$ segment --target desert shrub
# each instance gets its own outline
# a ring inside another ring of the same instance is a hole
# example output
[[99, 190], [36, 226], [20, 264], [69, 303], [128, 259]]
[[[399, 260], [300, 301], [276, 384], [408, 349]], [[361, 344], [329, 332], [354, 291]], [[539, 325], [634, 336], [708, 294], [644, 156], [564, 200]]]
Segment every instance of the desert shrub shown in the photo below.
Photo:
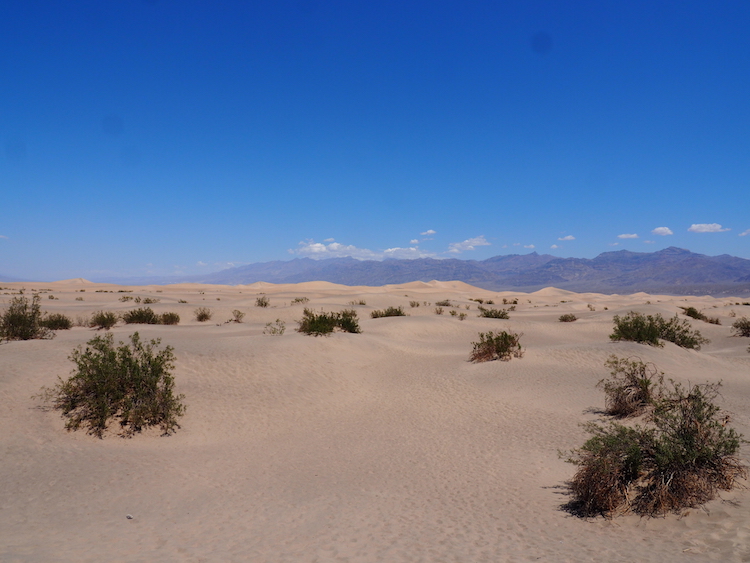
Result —
[[21, 340], [53, 338], [54, 334], [50, 329], [42, 324], [43, 316], [40, 306], [40, 298], [39, 294], [34, 294], [30, 303], [26, 296], [22, 295], [12, 298], [8, 308], [0, 316], [0, 340]]
[[720, 319], [716, 317], [709, 317], [704, 314], [696, 309], [697, 308], [690, 306], [692, 307], [679, 307], [683, 310], [683, 314], [694, 319], [701, 320], [708, 323], [717, 325], [721, 325]]
[[435, 308], [434, 311], [436, 315], [441, 315], [444, 313], [444, 309], [443, 308], [438, 306], [438, 307]]
[[123, 321], [127, 324], [159, 324], [159, 318], [155, 312], [149, 307], [145, 307], [125, 312], [122, 316]]
[[124, 295], [119, 298], [119, 301], [123, 302], [127, 302], [133, 300], [133, 297], [128, 295]]
[[179, 324], [180, 320], [180, 316], [176, 313], [172, 312], [166, 312], [158, 316], [158, 323], [164, 325], [175, 325]]
[[435, 304], [436, 306], [445, 307], [451, 307], [452, 305], [451, 301], [447, 299], [439, 301], [438, 300]]
[[242, 323], [244, 318], [247, 314], [239, 310], [236, 309], [232, 311], [233, 318], [228, 322]]
[[559, 322], [573, 322], [577, 320], [577, 318], [575, 314], [569, 313], [568, 314], [564, 314], [559, 316]]
[[109, 330], [111, 328], [116, 325], [119, 319], [116, 313], [108, 311], [98, 311], [93, 313], [90, 319], [89, 326], [93, 328]]
[[275, 323], [268, 322], [265, 326], [263, 333], [264, 334], [279, 335], [283, 335], [285, 331], [285, 323], [279, 319], [276, 319]]
[[362, 306], [366, 305], [366, 300], [362, 299], [358, 300], [353, 300], [347, 303], [351, 306], [362, 305]]
[[732, 334], [735, 336], [750, 337], [750, 320], [744, 316], [737, 319], [732, 325]]
[[666, 320], [660, 315], [646, 315], [632, 311], [623, 317], [613, 316], [614, 330], [610, 336], [611, 340], [618, 341], [622, 340], [633, 341], [659, 347], [663, 345], [659, 339], [667, 340], [685, 348], [700, 350], [701, 345], [709, 342], [697, 330], [693, 330], [688, 320], [680, 320], [676, 314], [672, 319]]
[[454, 317], [458, 315], [458, 312], [455, 310], [453, 309], [450, 311], [450, 315]]
[[204, 307], [200, 307], [194, 311], [195, 319], [200, 322], [204, 322], [210, 320], [212, 316], [212, 313], [209, 308]]
[[41, 321], [42, 326], [51, 330], [68, 330], [72, 328], [73, 322], [70, 318], [63, 314], [59, 313], [52, 314], [49, 314], [44, 316]]
[[299, 326], [297, 331], [306, 334], [315, 336], [326, 335], [332, 333], [337, 328], [345, 332], [354, 333], [361, 333], [358, 323], [357, 313], [353, 310], [346, 310], [339, 312], [327, 312], [315, 313], [309, 309], [305, 308], [303, 312], [303, 318], [298, 322]]
[[179, 298], [178, 303], [183, 304], [189, 303], [187, 301], [183, 299], [180, 299]]
[[467, 314], [463, 312], [462, 311], [459, 315], [458, 313], [458, 319], [462, 321], [466, 319], [467, 318]]
[[587, 304], [588, 309], [593, 312], [596, 311], [596, 307], [592, 304]]
[[309, 302], [309, 298], [307, 297], [295, 297], [291, 302], [292, 305], [300, 303], [304, 303], [302, 304]]
[[263, 295], [256, 298], [255, 306], [259, 307], [264, 308], [268, 307], [270, 302], [268, 297], [264, 295]]
[[78, 301], [84, 301], [83, 297], [76, 297], [75, 300]]
[[390, 306], [383, 310], [376, 310], [372, 311], [370, 316], [374, 319], [377, 318], [389, 317], [398, 316], [406, 316], [406, 314], [401, 306], [397, 307]]
[[473, 349], [470, 357], [470, 361], [477, 362], [484, 362], [498, 359], [505, 361], [510, 360], [512, 357], [521, 358], [524, 353], [520, 344], [520, 338], [521, 334], [503, 331], [496, 333], [490, 331], [486, 333], [479, 333], [480, 341], [472, 343]]
[[60, 410], [66, 420], [66, 430], [77, 430], [82, 427], [89, 433], [101, 438], [112, 420], [116, 420], [120, 426], [120, 435], [129, 437], [147, 427], [159, 426], [165, 436], [180, 427], [176, 419], [184, 414], [183, 395], [173, 395], [174, 379], [170, 372], [174, 367], [173, 347], [168, 346], [159, 351], [160, 339], [142, 343], [137, 332], [130, 337], [130, 344], [121, 343], [115, 348], [112, 335], [98, 336], [88, 342], [85, 348], [77, 347], [69, 358], [76, 366], [72, 376], [64, 382], [61, 378], [55, 388], [42, 390], [54, 408]]
[[411, 308], [416, 308], [420, 306], [420, 303], [421, 302], [412, 300], [412, 301], [409, 302]]
[[154, 304], [159, 302], [161, 300], [157, 298], [153, 298], [147, 297], [145, 298], [143, 298], [142, 303], [145, 304]]
[[620, 358], [614, 355], [609, 357], [605, 365], [612, 370], [609, 378], [602, 379], [596, 386], [603, 388], [606, 396], [606, 413], [617, 418], [634, 417], [642, 414], [658, 399], [663, 379], [663, 373], [659, 372], [653, 364], [643, 362], [638, 359]]
[[478, 306], [479, 313], [478, 317], [488, 318], [503, 319], [509, 319], [509, 314], [505, 309], [501, 309], [487, 308], [480, 306]]
[[747, 477], [747, 469], [737, 456], [743, 439], [735, 430], [726, 427], [727, 419], [719, 419], [720, 409], [714, 402], [718, 394], [719, 383], [684, 387], [672, 381], [670, 389], [664, 390], [659, 382], [652, 404], [654, 408], [647, 421], [650, 426], [629, 428], [615, 422], [603, 427], [592, 422], [584, 426], [591, 435], [580, 449], [573, 450], [567, 460], [579, 467], [569, 486], [574, 496], [573, 506], [581, 515], [590, 516], [599, 514], [610, 515], [631, 510], [639, 514], [653, 516], [697, 506], [711, 500], [719, 490], [731, 490], [739, 479]]
[[511, 300], [506, 298], [503, 298], [503, 304], [510, 305], [516, 305], [518, 304], [518, 300], [519, 299], [515, 298]]
[[494, 300], [489, 299], [485, 302], [487, 303], [485, 304], [492, 305], [494, 304]]
[[477, 303], [482, 304], [484, 303], [484, 299], [480, 298], [470, 298], [469, 300]]

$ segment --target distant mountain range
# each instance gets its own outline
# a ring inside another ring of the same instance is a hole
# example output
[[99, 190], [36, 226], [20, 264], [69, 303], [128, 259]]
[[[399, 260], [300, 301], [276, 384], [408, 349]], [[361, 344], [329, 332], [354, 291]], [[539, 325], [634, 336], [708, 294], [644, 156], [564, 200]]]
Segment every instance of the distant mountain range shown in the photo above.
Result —
[[228, 269], [208, 275], [161, 278], [102, 279], [97, 281], [126, 284], [160, 284], [190, 282], [237, 285], [262, 281], [272, 283], [297, 283], [309, 281], [326, 281], [340, 284], [377, 286], [422, 281], [462, 281], [485, 289], [497, 291], [505, 290], [532, 291], [551, 286], [576, 292], [627, 293], [641, 292], [686, 295], [750, 295], [750, 260], [727, 255], [709, 256], [674, 247], [651, 253], [638, 253], [625, 250], [603, 253], [592, 259], [576, 258], [561, 258], [537, 254], [496, 256], [482, 261], [453, 259], [438, 260], [429, 258], [405, 260], [362, 261], [351, 258], [315, 260], [307, 258], [252, 264]]

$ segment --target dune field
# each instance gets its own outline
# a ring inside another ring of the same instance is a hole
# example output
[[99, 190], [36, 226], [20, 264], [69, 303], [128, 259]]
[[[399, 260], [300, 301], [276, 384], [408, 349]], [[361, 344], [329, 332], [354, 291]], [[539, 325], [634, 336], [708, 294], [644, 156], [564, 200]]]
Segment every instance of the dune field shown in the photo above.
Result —
[[[185, 395], [186, 413], [174, 435], [163, 437], [153, 428], [126, 440], [111, 432], [101, 440], [82, 431], [67, 432], [59, 412], [42, 409], [33, 395], [72, 373], [71, 351], [102, 332], [81, 326], [57, 333], [54, 339], [0, 343], [0, 561], [320, 562], [677, 561], [750, 561], [750, 493], [740, 487], [699, 508], [654, 519], [629, 514], [611, 519], [576, 517], [562, 508], [570, 499], [565, 485], [576, 469], [557, 454], [581, 445], [587, 436], [580, 423], [603, 418], [604, 394], [595, 384], [610, 373], [604, 364], [611, 354], [640, 357], [681, 383], [723, 382], [719, 404], [739, 432], [750, 438], [750, 339], [731, 336], [732, 317], [750, 316], [750, 306], [735, 298], [578, 294], [551, 288], [532, 293], [490, 292], [459, 282], [421, 282], [380, 287], [350, 287], [321, 282], [297, 284], [122, 286], [69, 280], [51, 283], [0, 283], [0, 312], [20, 288], [41, 292], [42, 309], [84, 319], [99, 309], [121, 313], [144, 305], [122, 297], [159, 299], [149, 306], [158, 313], [173, 311], [182, 317], [178, 326], [119, 324], [111, 330], [117, 343], [135, 332], [174, 347], [176, 391]], [[712, 342], [696, 352], [666, 342], [663, 348], [609, 340], [613, 315], [636, 311], [673, 317], [681, 306], [693, 306], [721, 320], [721, 326], [690, 320]], [[357, 310], [362, 333], [312, 337], [294, 331], [305, 307], [318, 311]], [[523, 358], [472, 364], [468, 357], [480, 331], [511, 329], [522, 334]], [[493, 300], [495, 308], [507, 308], [517, 299], [509, 320], [478, 318], [476, 299]], [[402, 306], [407, 316], [370, 319], [371, 310]], [[193, 314], [198, 307], [210, 307], [212, 320], [198, 323]], [[263, 334], [267, 324], [285, 323], [284, 335]], [[242, 323], [229, 322], [235, 309], [246, 313]], [[577, 322], [558, 322], [563, 313], [575, 313]], [[269, 307], [256, 307], [257, 297], [266, 295]], [[435, 302], [450, 301], [437, 316]]]

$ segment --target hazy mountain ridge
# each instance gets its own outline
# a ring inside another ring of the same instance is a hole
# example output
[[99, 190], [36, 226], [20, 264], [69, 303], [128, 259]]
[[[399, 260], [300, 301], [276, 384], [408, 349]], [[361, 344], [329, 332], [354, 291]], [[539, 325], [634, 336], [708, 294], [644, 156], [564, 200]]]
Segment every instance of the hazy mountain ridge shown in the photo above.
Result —
[[423, 258], [410, 260], [361, 261], [350, 257], [319, 260], [302, 258], [245, 265], [201, 276], [102, 279], [97, 281], [130, 284], [162, 284], [186, 282], [238, 285], [262, 281], [272, 283], [297, 283], [311, 281], [325, 281], [347, 285], [365, 285], [372, 286], [434, 280], [447, 281], [457, 280], [494, 291], [507, 290], [532, 291], [551, 286], [578, 292], [623, 293], [644, 292], [687, 295], [750, 294], [750, 260], [728, 255], [708, 256], [673, 247], [651, 253], [640, 253], [623, 250], [602, 253], [594, 258], [558, 258], [544, 254], [509, 255], [492, 257], [481, 261], [472, 260]]

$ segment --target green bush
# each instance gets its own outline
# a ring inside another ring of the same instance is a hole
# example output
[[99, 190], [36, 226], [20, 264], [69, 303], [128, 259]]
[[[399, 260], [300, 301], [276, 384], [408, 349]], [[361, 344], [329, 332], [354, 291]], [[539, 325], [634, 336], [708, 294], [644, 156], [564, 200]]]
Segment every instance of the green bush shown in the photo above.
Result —
[[676, 314], [672, 319], [666, 320], [660, 315], [646, 315], [632, 311], [623, 317], [615, 315], [613, 319], [615, 329], [609, 338], [614, 341], [624, 340], [647, 344], [659, 347], [663, 346], [660, 339], [669, 341], [685, 348], [700, 350], [701, 345], [711, 342], [702, 336], [699, 331], [693, 330], [689, 322], [684, 319], [680, 320]]
[[108, 330], [117, 324], [118, 320], [118, 316], [114, 312], [106, 311], [98, 311], [93, 313], [90, 322], [89, 327]]
[[487, 308], [480, 306], [478, 306], [479, 313], [478, 317], [488, 318], [503, 319], [509, 319], [509, 314], [505, 309], [501, 309]]
[[559, 322], [573, 322], [577, 320], [577, 318], [575, 314], [569, 313], [568, 314], [564, 314], [559, 316]]
[[194, 311], [195, 319], [200, 322], [204, 322], [210, 320], [212, 316], [210, 309], [205, 307], [200, 307]]
[[470, 357], [470, 361], [477, 362], [482, 362], [494, 360], [500, 360], [507, 361], [514, 357], [521, 358], [524, 353], [520, 344], [520, 338], [521, 334], [503, 331], [496, 333], [490, 331], [486, 333], [479, 333], [480, 341], [472, 343], [473, 349]]
[[158, 319], [159, 324], [166, 325], [177, 325], [180, 321], [180, 317], [177, 313], [173, 312], [166, 312], [158, 316], [160, 317]]
[[284, 322], [280, 319], [276, 319], [275, 323], [267, 322], [262, 334], [279, 335], [283, 335], [286, 327]]
[[127, 324], [159, 324], [159, 318], [155, 312], [149, 307], [145, 307], [126, 312], [122, 316], [123, 321]]
[[750, 320], [744, 316], [737, 319], [732, 325], [732, 334], [735, 336], [750, 337]]
[[40, 298], [39, 294], [34, 294], [30, 303], [26, 296], [22, 295], [12, 298], [8, 308], [0, 316], [0, 340], [21, 340], [53, 338], [54, 334], [50, 329], [43, 325], [43, 314], [40, 307]]
[[641, 515], [654, 516], [698, 506], [714, 498], [718, 490], [731, 490], [740, 478], [747, 478], [747, 469], [737, 456], [743, 438], [735, 430], [726, 427], [727, 417], [719, 418], [720, 409], [713, 402], [718, 395], [718, 383], [684, 387], [674, 381], [666, 391], [659, 384], [648, 427], [629, 428], [613, 422], [606, 426], [590, 423], [584, 426], [591, 435], [581, 448], [571, 452], [566, 460], [579, 466], [570, 484], [574, 499], [570, 507], [583, 516], [633, 511]]
[[183, 395], [173, 395], [174, 379], [171, 373], [175, 360], [172, 346], [158, 351], [160, 340], [153, 340], [148, 343], [142, 343], [137, 332], [130, 336], [130, 345], [121, 343], [115, 348], [112, 335], [98, 336], [88, 342], [85, 349], [77, 347], [68, 359], [77, 364], [72, 376], [64, 382], [61, 378], [53, 389], [43, 389], [43, 396], [52, 403], [53, 408], [60, 410], [66, 420], [66, 430], [77, 430], [82, 427], [90, 434], [102, 438], [111, 421], [115, 420], [119, 423], [121, 436], [129, 437], [147, 427], [159, 426], [165, 436], [180, 427], [176, 419], [184, 414]]
[[390, 317], [399, 316], [407, 316], [402, 306], [396, 307], [390, 306], [383, 310], [375, 310], [371, 312], [371, 318], [375, 319], [376, 318]]
[[603, 388], [606, 396], [606, 413], [617, 418], [631, 417], [640, 415], [657, 400], [663, 380], [663, 373], [659, 372], [653, 364], [643, 362], [638, 359], [626, 359], [611, 355], [605, 365], [612, 370], [609, 378], [602, 379], [596, 386]]
[[303, 312], [303, 318], [298, 322], [299, 326], [297, 331], [306, 334], [315, 336], [326, 335], [332, 333], [337, 328], [345, 332], [354, 333], [360, 333], [357, 314], [354, 310], [346, 310], [339, 312], [327, 312], [315, 313], [309, 309], [305, 308]]
[[721, 323], [719, 317], [709, 317], [699, 311], [694, 307], [690, 306], [691, 307], [679, 307], [683, 310], [683, 314], [689, 317], [706, 322], [711, 324], [720, 325]]
[[72, 328], [73, 324], [73, 320], [61, 313], [55, 313], [53, 314], [48, 314], [43, 317], [41, 323], [43, 327], [52, 330], [68, 330]]
[[268, 307], [270, 302], [268, 297], [264, 295], [261, 296], [256, 298], [255, 306], [259, 307], [264, 308]]

